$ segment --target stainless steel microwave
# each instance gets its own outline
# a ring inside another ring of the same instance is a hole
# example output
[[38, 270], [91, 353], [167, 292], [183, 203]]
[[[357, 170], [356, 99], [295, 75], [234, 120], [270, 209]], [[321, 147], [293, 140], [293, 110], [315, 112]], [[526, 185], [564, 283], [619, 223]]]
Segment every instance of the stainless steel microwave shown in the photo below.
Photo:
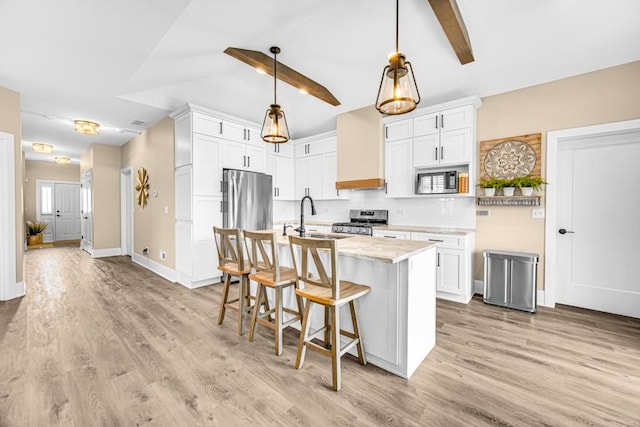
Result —
[[445, 172], [417, 173], [416, 194], [430, 194], [453, 193], [458, 193], [458, 171], [443, 171]]

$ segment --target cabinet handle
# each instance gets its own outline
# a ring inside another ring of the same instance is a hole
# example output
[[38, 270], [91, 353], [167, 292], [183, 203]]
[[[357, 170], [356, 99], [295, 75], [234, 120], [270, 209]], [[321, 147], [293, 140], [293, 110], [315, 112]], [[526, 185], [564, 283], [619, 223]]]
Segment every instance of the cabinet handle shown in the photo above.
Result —
[[385, 126], [385, 138], [388, 139], [388, 126]]
[[435, 160], [438, 160], [438, 149], [436, 146], [435, 151]]
[[247, 156], [247, 167], [250, 167], [250, 156]]
[[444, 147], [440, 147], [440, 159], [442, 160], [444, 157]]
[[220, 181], [220, 192], [222, 193], [224, 190], [224, 181]]
[[438, 115], [436, 115], [435, 120], [435, 128], [438, 129]]
[[398, 237], [396, 236], [384, 235], [385, 238], [394, 238], [394, 239]]
[[278, 198], [279, 196], [280, 191], [279, 193], [279, 187], [277, 187], [277, 194]]
[[219, 122], [219, 134], [222, 134], [223, 132], [223, 123], [221, 122]]
[[247, 129], [247, 140], [250, 140], [251, 138], [250, 133], [250, 129]]
[[243, 156], [243, 167], [246, 167], [246, 156]]
[[276, 197], [276, 187], [273, 187], [273, 197]]
[[444, 117], [445, 116], [441, 115], [441, 128], [444, 128]]
[[428, 239], [428, 241], [437, 242], [444, 242], [443, 240], [437, 239]]
[[247, 139], [246, 135], [247, 131], [246, 129], [243, 129], [243, 140], [246, 140]]
[[437, 253], [437, 267], [440, 267], [440, 253]]
[[224, 212], [224, 202], [222, 201], [220, 201], [220, 212]]
[[385, 182], [385, 194], [388, 194], [388, 182]]

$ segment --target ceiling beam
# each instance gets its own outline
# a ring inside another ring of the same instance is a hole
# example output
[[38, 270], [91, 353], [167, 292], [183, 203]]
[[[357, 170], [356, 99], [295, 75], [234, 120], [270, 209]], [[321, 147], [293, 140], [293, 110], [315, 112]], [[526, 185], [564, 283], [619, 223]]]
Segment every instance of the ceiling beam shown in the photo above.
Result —
[[463, 65], [474, 61], [474, 58], [466, 27], [457, 5], [456, 0], [428, 0], [449, 41], [460, 61]]
[[[282, 81], [294, 87], [334, 106], [340, 105], [340, 103], [331, 93], [328, 89], [282, 63], [277, 60], [277, 78]], [[260, 69], [272, 76], [274, 75], [273, 64], [273, 58], [259, 51], [229, 47], [223, 52], [257, 69]]]

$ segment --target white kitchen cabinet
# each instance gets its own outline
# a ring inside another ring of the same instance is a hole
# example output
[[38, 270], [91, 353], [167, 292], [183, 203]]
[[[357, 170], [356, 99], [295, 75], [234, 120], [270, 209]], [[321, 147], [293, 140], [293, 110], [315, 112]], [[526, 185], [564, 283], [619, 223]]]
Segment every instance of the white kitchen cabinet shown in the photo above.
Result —
[[274, 200], [294, 200], [294, 174], [293, 159], [270, 151], [266, 156], [266, 160], [265, 173], [272, 176], [273, 196]]
[[468, 164], [473, 162], [473, 147], [472, 132], [474, 109], [471, 105], [414, 118], [414, 149], [413, 166], [417, 168], [444, 165]]
[[247, 134], [247, 128], [245, 125], [226, 120], [223, 120], [222, 124], [223, 134], [223, 138], [227, 141], [233, 141], [242, 143], [246, 143], [248, 139]]
[[253, 144], [244, 142], [238, 142], [225, 139], [223, 145], [222, 164], [223, 168], [245, 170], [257, 172], [264, 172], [266, 159], [265, 146], [257, 146]]
[[407, 119], [399, 120], [385, 124], [384, 130], [385, 134], [385, 142], [390, 142], [414, 137], [413, 136], [413, 129], [414, 123], [412, 118]]
[[348, 191], [344, 190], [340, 191], [336, 189], [335, 184], [337, 180], [337, 152], [322, 154], [322, 191], [321, 198], [324, 200], [329, 200], [348, 199]]
[[220, 158], [220, 152], [222, 148], [222, 141], [220, 138], [194, 133], [193, 138], [193, 195], [204, 196], [221, 196], [221, 190], [222, 170]]
[[385, 192], [386, 196], [391, 198], [410, 197], [414, 196], [414, 171], [412, 166], [411, 168], [413, 153], [413, 139], [404, 139], [397, 141], [389, 142], [385, 143]]
[[[298, 142], [295, 146], [295, 155], [296, 159], [301, 158], [317, 155], [323, 154], [325, 151], [323, 145], [326, 139], [317, 139], [319, 140], [306, 141]], [[327, 143], [330, 144], [330, 142]]]
[[474, 236], [472, 232], [465, 235], [415, 232], [411, 232], [411, 240], [431, 241], [438, 244], [436, 256], [436, 297], [464, 303], [468, 303], [473, 295], [472, 254], [474, 247]]
[[410, 239], [410, 232], [394, 230], [379, 229], [373, 228], [373, 237], [381, 237], [397, 239], [406, 240]]
[[213, 116], [199, 112], [193, 112], [192, 115], [193, 128], [193, 132], [205, 135], [220, 137], [222, 137], [223, 131], [223, 121], [220, 117]]
[[295, 199], [298, 200], [306, 195], [310, 196], [315, 200], [320, 200], [322, 196], [322, 155], [317, 155], [315, 156], [304, 157], [300, 159], [296, 158], [295, 173]]

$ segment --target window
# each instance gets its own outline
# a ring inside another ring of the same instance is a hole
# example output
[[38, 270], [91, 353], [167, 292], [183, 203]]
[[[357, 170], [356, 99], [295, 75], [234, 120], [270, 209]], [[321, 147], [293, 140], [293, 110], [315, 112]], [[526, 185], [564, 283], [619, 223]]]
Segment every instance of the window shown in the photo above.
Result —
[[52, 193], [53, 187], [47, 187], [43, 186], [41, 189], [41, 214], [45, 215], [49, 215], [53, 214], [53, 208], [52, 204], [53, 202], [52, 197]]

